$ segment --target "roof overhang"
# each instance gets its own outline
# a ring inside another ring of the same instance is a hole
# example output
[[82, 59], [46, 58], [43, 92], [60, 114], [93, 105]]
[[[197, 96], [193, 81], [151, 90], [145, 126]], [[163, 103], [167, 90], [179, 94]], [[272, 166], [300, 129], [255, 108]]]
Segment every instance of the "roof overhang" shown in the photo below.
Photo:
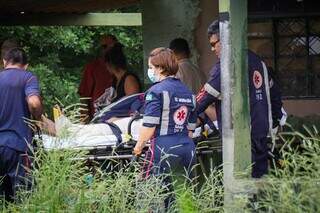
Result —
[[0, 0], [1, 13], [9, 14], [24, 13], [79, 13], [102, 12], [107, 11], [113, 9], [124, 7], [136, 4], [140, 2], [140, 0]]

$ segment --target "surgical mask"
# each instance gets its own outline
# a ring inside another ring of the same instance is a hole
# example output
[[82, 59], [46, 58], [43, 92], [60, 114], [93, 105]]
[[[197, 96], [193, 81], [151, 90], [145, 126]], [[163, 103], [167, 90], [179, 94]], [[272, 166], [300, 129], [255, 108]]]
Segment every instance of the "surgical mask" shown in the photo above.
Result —
[[159, 81], [159, 77], [156, 75], [154, 70], [149, 68], [148, 71], [148, 76], [151, 82], [155, 83]]

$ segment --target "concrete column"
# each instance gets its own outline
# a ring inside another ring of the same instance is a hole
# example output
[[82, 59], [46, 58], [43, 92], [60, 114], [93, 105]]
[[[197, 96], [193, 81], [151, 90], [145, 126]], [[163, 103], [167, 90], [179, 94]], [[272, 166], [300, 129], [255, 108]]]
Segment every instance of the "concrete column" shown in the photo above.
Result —
[[222, 103], [223, 155], [223, 161], [225, 196], [225, 205], [228, 212], [232, 211], [233, 202], [237, 194], [245, 192], [243, 180], [251, 175], [251, 171], [247, 171], [251, 164], [250, 122], [249, 104], [248, 95], [248, 79], [247, 56], [247, 0], [219, 0], [220, 39], [222, 45], [221, 60], [221, 81]]
[[189, 43], [192, 52], [195, 57], [198, 55], [195, 53], [194, 42], [194, 34], [193, 32], [195, 28], [197, 18], [200, 11], [198, 5], [200, 0], [142, 0], [142, 14], [143, 36], [144, 60], [144, 65], [145, 77], [144, 81], [145, 85], [151, 84], [146, 74], [147, 66], [147, 60], [149, 52], [153, 49], [157, 47], [168, 47], [170, 41], [175, 38], [180, 37], [185, 38]]

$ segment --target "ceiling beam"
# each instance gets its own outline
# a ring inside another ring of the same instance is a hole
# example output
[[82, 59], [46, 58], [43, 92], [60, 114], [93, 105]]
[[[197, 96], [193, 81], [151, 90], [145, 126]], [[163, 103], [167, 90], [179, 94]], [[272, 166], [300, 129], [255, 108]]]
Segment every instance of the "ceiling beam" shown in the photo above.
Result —
[[112, 9], [119, 8], [136, 4], [140, 3], [140, 0], [66, 0], [68, 1], [62, 0], [9, 0], [11, 1], [0, 0], [0, 8], [8, 13], [17, 13], [22, 12], [29, 13], [27, 12], [38, 13], [42, 12], [45, 13], [80, 13], [97, 12], [101, 12]]
[[62, 14], [52, 13], [38, 13], [34, 14], [28, 14], [4, 15], [0, 15], [0, 25], [5, 26], [18, 26], [22, 25], [37, 26], [141, 26], [142, 22], [141, 13], [98, 13], [76, 14], [68, 14], [60, 13]]

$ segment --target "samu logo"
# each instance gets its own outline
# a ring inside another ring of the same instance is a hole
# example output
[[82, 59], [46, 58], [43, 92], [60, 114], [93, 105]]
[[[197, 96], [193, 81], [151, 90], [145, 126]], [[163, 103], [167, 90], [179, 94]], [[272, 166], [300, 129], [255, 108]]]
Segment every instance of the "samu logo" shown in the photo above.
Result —
[[254, 85], [256, 89], [258, 89], [262, 86], [263, 80], [263, 78], [259, 71], [256, 70], [255, 72], [254, 70], [253, 79], [252, 78]]
[[179, 125], [183, 125], [184, 124], [188, 114], [188, 108], [185, 106], [181, 106], [180, 108], [175, 111], [173, 117], [174, 115], [174, 120], [175, 124]]

